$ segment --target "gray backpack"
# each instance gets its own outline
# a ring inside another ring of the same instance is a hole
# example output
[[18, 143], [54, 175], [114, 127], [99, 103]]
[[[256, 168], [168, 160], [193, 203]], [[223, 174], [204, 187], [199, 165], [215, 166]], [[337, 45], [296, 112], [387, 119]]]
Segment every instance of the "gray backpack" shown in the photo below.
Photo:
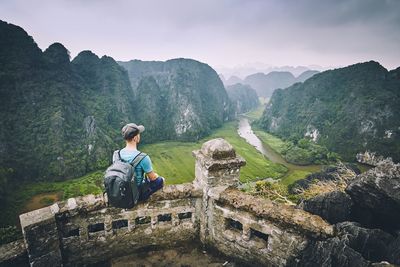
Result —
[[147, 155], [141, 152], [129, 163], [122, 160], [120, 154], [120, 150], [116, 150], [113, 155], [113, 164], [105, 170], [104, 182], [105, 190], [107, 194], [109, 204], [115, 207], [129, 209], [133, 207], [137, 203], [139, 196], [139, 191], [135, 181], [135, 173], [134, 169]]

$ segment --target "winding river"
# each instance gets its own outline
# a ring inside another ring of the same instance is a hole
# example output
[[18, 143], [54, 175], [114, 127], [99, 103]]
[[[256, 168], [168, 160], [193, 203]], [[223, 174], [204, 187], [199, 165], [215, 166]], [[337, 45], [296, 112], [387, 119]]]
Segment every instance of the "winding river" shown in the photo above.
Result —
[[267, 158], [273, 162], [281, 164], [287, 167], [288, 171], [282, 179], [288, 176], [296, 170], [299, 170], [311, 172], [316, 172], [321, 171], [322, 165], [308, 165], [304, 166], [300, 165], [296, 165], [288, 162], [278, 153], [271, 148], [268, 144], [262, 142], [254, 133], [252, 129], [248, 117], [241, 116], [239, 120], [238, 129], [238, 134], [254, 147]]

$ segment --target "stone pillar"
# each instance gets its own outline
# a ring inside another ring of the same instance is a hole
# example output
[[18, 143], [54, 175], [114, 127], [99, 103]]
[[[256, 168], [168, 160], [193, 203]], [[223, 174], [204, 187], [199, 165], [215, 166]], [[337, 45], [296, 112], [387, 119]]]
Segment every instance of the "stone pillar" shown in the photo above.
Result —
[[59, 212], [59, 207], [56, 203], [51, 206], [47, 207], [23, 214], [20, 215], [20, 220], [26, 247], [28, 253], [30, 266], [62, 266], [62, 257], [60, 247], [59, 234], [55, 218], [55, 214]]
[[241, 157], [237, 155], [233, 147], [225, 140], [221, 138], [217, 138], [209, 141], [203, 144], [200, 150], [192, 151], [196, 159], [195, 168], [195, 175], [194, 186], [203, 191], [202, 210], [199, 215], [200, 221], [200, 238], [203, 244], [207, 244], [209, 237], [209, 222], [212, 221], [212, 199], [209, 197], [220, 192], [221, 192], [230, 186], [237, 186], [239, 183], [240, 167], [245, 165], [245, 160]]

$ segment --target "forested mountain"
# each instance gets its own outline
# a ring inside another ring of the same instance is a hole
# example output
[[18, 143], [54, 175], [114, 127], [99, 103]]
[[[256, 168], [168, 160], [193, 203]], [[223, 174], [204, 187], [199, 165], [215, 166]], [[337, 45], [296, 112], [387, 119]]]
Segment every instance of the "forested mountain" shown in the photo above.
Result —
[[376, 62], [372, 61], [324, 72], [315, 75], [303, 83], [299, 83], [283, 90], [279, 89], [275, 91], [259, 122], [264, 129], [285, 138], [289, 138], [297, 140], [305, 136], [309, 136], [317, 142], [326, 146], [331, 150], [340, 153], [344, 159], [354, 160], [356, 153], [368, 150], [376, 152], [381, 155], [393, 157], [396, 161], [400, 161], [400, 68], [389, 71]]
[[[315, 74], [319, 73], [319, 71], [311, 70], [307, 70], [302, 73], [296, 78], [296, 82], [303, 82], [308, 79], [315, 75]], [[282, 89], [284, 89], [283, 87]]]
[[230, 99], [235, 109], [235, 113], [238, 114], [244, 113], [249, 111], [258, 107], [260, 103], [259, 102], [258, 96], [255, 90], [250, 87], [249, 85], [245, 85], [238, 83], [237, 84], [231, 85], [226, 87], [227, 92]]
[[129, 72], [129, 78], [126, 70], [110, 57], [104, 56], [100, 58], [89, 51], [84, 51], [71, 61], [68, 50], [60, 43], [53, 44], [42, 53], [32, 38], [20, 27], [0, 21], [0, 124], [0, 187], [2, 191], [11, 183], [15, 184], [28, 180], [53, 180], [79, 176], [96, 169], [104, 168], [109, 164], [112, 151], [124, 144], [119, 130], [126, 123], [132, 121], [144, 124], [147, 129], [144, 140], [148, 142], [168, 139], [195, 140], [205, 135], [212, 129], [219, 126], [232, 115], [232, 107], [222, 83], [213, 69], [207, 65], [193, 60], [178, 59], [165, 62], [135, 62]]
[[301, 74], [296, 78], [292, 73], [283, 71], [272, 71], [267, 74], [261, 73], [257, 73], [247, 76], [242, 83], [250, 85], [253, 89], [254, 88], [259, 96], [266, 97], [270, 97], [275, 89], [280, 88], [282, 89], [290, 86], [297, 82], [303, 82], [307, 79], [311, 77], [319, 71], [307, 70]]
[[210, 133], [211, 129], [221, 126], [223, 122], [229, 120], [233, 115], [233, 109], [225, 89], [217, 73], [209, 65], [190, 59], [173, 59], [165, 62], [157, 61], [145, 62], [147, 61], [134, 60], [127, 62], [119, 62], [127, 71], [133, 88], [135, 113], [140, 122], [146, 126], [146, 140], [151, 142], [157, 140], [196, 140]]
[[0, 114], [1, 127], [0, 134], [0, 175], [3, 182], [17, 179], [19, 182], [30, 179], [52, 179], [79, 176], [91, 170], [108, 165], [111, 151], [120, 144], [119, 130], [122, 124], [133, 119], [133, 108], [130, 104], [133, 94], [126, 72], [112, 58], [104, 57], [100, 58], [88, 51], [82, 52], [71, 62], [66, 48], [57, 42], [42, 52], [31, 38], [22, 28], [0, 21]]

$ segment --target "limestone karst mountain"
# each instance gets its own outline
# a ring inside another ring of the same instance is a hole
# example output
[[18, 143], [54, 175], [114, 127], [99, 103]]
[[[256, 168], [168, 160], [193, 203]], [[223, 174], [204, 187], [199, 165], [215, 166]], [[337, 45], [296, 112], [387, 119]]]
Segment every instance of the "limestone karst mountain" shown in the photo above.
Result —
[[296, 78], [291, 72], [285, 71], [272, 71], [267, 74], [263, 73], [257, 73], [247, 76], [242, 83], [247, 84], [254, 88], [259, 96], [266, 97], [270, 97], [275, 89], [281, 88], [282, 89], [290, 86], [298, 82], [303, 82], [317, 73], [319, 71], [307, 70], [302, 73]]
[[190, 59], [174, 59], [163, 62], [159, 61], [147, 61], [134, 60], [127, 62], [118, 62], [127, 70], [134, 94], [133, 104], [135, 108], [135, 115], [147, 128], [146, 139], [150, 141], [163, 140], [196, 140], [210, 133], [211, 129], [217, 128], [232, 117], [232, 106], [225, 89], [217, 73], [209, 65]]
[[231, 85], [226, 87], [229, 97], [235, 109], [235, 113], [238, 114], [247, 112], [259, 106], [259, 101], [258, 96], [254, 89], [252, 89], [249, 85], [245, 85], [238, 83], [237, 84]]
[[318, 143], [326, 146], [332, 151], [340, 153], [345, 160], [355, 160], [356, 153], [370, 150], [384, 156], [392, 157], [396, 161], [400, 161], [400, 78], [400, 68], [389, 71], [376, 62], [371, 61], [353, 65], [343, 68], [327, 71], [313, 76], [303, 83], [295, 84], [289, 88], [276, 90], [266, 108], [259, 124], [266, 130], [285, 138], [291, 138], [297, 140], [308, 136]]

